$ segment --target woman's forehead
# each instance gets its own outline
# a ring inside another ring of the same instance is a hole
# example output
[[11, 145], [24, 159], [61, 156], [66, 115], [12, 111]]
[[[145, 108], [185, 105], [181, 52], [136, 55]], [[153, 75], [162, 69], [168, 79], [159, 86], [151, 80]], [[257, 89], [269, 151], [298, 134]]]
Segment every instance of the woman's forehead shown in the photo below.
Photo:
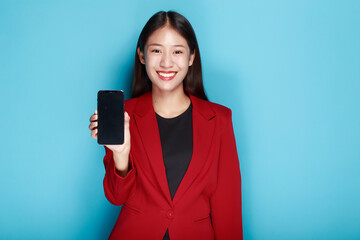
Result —
[[166, 26], [165, 27], [158, 29], [150, 35], [149, 40], [148, 38], [147, 45], [150, 46], [162, 46], [181, 47], [188, 47], [187, 40], [174, 29], [170, 27]]

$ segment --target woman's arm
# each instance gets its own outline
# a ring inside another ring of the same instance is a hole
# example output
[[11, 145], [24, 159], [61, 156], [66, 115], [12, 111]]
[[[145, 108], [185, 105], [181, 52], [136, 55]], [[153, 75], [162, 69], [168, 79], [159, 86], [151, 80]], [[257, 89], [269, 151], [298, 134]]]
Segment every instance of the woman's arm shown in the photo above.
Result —
[[[129, 115], [125, 111], [124, 118], [124, 144], [120, 145], [105, 145], [106, 154], [104, 158], [104, 164], [106, 172], [105, 177], [103, 182], [105, 194], [106, 198], [114, 205], [121, 205], [127, 200], [135, 186], [135, 167], [130, 154], [130, 119]], [[98, 115], [96, 109], [95, 112], [90, 118], [90, 122], [89, 128], [91, 131], [91, 135], [94, 139], [98, 139], [97, 138]]]
[[242, 222], [241, 190], [241, 178], [239, 164], [231, 116], [231, 110], [229, 110], [226, 118], [226, 122], [222, 132], [218, 170], [217, 185], [216, 189], [210, 200], [211, 210], [211, 217], [215, 234], [215, 239], [232, 239], [236, 240], [243, 239]]
[[136, 170], [130, 153], [129, 157], [128, 165], [128, 171], [124, 176], [115, 166], [115, 162], [113, 156], [113, 152], [106, 147], [106, 154], [104, 158], [104, 164], [106, 172], [103, 183], [105, 195], [109, 202], [115, 205], [121, 205], [126, 202], [129, 197], [135, 188]]

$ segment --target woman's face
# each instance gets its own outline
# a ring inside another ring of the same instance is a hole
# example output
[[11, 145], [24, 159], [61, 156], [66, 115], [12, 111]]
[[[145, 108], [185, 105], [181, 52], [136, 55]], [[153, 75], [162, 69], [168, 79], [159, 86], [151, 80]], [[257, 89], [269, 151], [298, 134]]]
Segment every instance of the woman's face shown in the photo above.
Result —
[[168, 92], [183, 91], [183, 81], [188, 71], [189, 66], [191, 66], [194, 60], [195, 54], [190, 54], [190, 50], [185, 38], [180, 35], [177, 31], [168, 26], [166, 26], [157, 30], [149, 37], [144, 49], [144, 54], [138, 48], [138, 53], [141, 63], [145, 65], [147, 73], [152, 83], [153, 91]]

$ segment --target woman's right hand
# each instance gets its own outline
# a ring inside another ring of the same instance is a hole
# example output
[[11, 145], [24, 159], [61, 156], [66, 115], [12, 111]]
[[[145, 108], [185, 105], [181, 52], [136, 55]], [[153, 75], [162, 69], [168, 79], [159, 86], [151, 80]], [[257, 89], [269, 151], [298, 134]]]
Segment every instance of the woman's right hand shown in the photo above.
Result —
[[[112, 150], [115, 163], [115, 166], [120, 176], [126, 176], [127, 173], [129, 168], [129, 155], [131, 146], [130, 145], [130, 133], [129, 126], [130, 118], [126, 111], [124, 114], [124, 144], [120, 145], [105, 145], [108, 149]], [[90, 118], [90, 123], [89, 128], [91, 131], [91, 137], [97, 140], [98, 128], [97, 129], [98, 125], [97, 119], [98, 121], [98, 114], [96, 109], [95, 112]]]

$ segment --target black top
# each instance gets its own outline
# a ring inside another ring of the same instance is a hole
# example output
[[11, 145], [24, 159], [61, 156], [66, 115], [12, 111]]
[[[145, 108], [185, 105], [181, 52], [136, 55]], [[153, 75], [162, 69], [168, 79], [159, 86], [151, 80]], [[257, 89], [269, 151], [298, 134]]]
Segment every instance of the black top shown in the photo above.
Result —
[[[192, 105], [190, 104], [189, 108], [182, 114], [174, 118], [164, 118], [156, 114], [159, 130], [161, 142], [163, 158], [171, 198], [172, 200], [182, 179], [190, 163], [193, 151], [193, 137], [192, 114]], [[162, 240], [169, 240], [168, 230]]]
[[173, 199], [177, 189], [189, 165], [192, 156], [193, 150], [193, 139], [192, 116], [192, 104], [186, 111], [180, 115], [174, 118], [164, 118], [156, 114], [159, 130], [161, 142], [163, 158], [168, 183], [171, 197]]

